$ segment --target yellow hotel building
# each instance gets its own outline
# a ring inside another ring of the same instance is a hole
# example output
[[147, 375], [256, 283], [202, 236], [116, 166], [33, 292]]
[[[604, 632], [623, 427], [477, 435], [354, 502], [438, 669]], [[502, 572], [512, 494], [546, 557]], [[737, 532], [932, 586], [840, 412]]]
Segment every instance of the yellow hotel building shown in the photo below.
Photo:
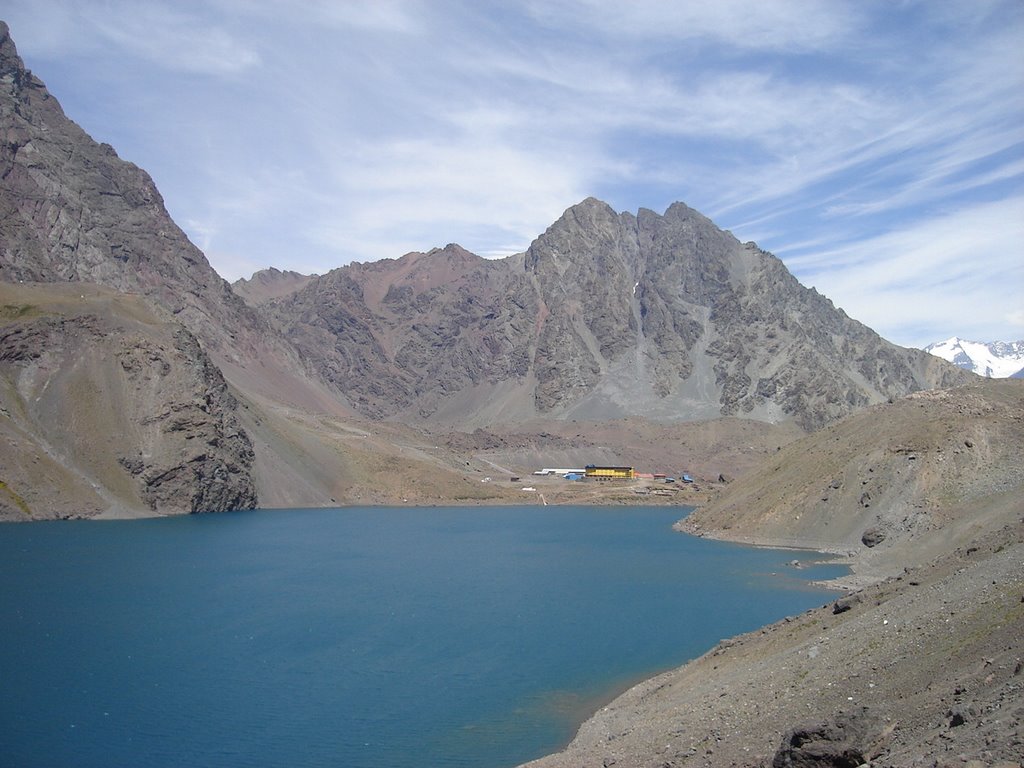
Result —
[[635, 479], [635, 471], [633, 467], [612, 467], [589, 465], [585, 468], [585, 477], [597, 479]]

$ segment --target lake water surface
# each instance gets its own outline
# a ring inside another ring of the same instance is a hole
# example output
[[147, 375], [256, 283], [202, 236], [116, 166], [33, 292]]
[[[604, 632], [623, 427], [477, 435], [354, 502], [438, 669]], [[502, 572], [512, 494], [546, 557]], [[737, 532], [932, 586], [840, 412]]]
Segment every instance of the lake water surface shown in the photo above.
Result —
[[805, 580], [840, 575], [838, 567], [791, 568], [789, 561], [816, 559], [808, 553], [750, 548], [692, 538], [670, 530], [685, 507], [548, 507], [480, 508], [358, 508], [248, 512], [130, 521], [76, 521], [0, 525], [0, 766], [336, 766], [340, 768], [508, 767], [561, 748], [582, 720], [623, 687], [703, 653], [721, 639], [828, 602], [829, 593], [808, 587]]

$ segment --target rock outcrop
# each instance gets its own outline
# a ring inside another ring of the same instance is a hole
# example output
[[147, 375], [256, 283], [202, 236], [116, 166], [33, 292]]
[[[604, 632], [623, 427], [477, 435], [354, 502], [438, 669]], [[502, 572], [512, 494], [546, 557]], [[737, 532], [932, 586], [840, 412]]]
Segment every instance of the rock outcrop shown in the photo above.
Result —
[[795, 727], [785, 735], [779, 748], [772, 759], [771, 768], [857, 768], [872, 759], [874, 747], [884, 729], [872, 716], [867, 707], [849, 712], [840, 712], [831, 720], [816, 722]]
[[179, 514], [255, 507], [258, 502], [251, 471], [254, 456], [251, 442], [238, 422], [236, 402], [222, 376], [191, 332], [176, 324], [164, 323], [150, 313], [138, 297], [118, 294], [94, 285], [0, 285], [0, 404], [0, 476], [5, 492], [0, 494], [0, 518], [17, 520], [101, 514]]

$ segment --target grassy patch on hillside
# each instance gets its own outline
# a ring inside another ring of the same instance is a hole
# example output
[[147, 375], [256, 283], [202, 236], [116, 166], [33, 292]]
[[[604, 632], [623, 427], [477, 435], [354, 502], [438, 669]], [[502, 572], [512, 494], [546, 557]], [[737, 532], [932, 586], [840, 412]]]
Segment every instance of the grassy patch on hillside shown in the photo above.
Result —
[[0, 321], [12, 321], [33, 318], [43, 314], [43, 310], [39, 306], [30, 304], [22, 304], [18, 305], [10, 304], [0, 306]]
[[0, 480], [0, 493], [4, 494], [11, 499], [16, 506], [27, 516], [31, 516], [31, 512], [27, 504], [23, 498], [12, 490], [4, 481]]

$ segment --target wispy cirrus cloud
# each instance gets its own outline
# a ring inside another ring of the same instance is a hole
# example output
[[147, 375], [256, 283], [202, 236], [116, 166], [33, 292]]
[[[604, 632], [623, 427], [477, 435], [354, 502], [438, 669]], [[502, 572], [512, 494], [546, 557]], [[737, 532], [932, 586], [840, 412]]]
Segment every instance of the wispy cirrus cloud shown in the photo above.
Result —
[[994, 202], [984, 202], [940, 212], [895, 230], [833, 248], [813, 248], [789, 260], [789, 266], [804, 282], [833, 297], [843, 297], [844, 309], [858, 308], [855, 316], [888, 338], [906, 345], [919, 346], [955, 335], [969, 338], [984, 333], [986, 328], [1000, 325], [1024, 333], [1018, 311], [1024, 301], [1024, 261], [1020, 258], [1024, 232], [1024, 194]]
[[65, 0], [34, 0], [30, 3], [17, 1], [1, 4], [0, 12], [24, 25], [31, 36], [29, 42], [45, 56], [83, 58], [106, 55], [149, 61], [161, 68], [171, 71], [219, 76], [236, 74], [259, 65], [260, 57], [240, 31], [214, 17], [197, 15], [189, 4], [133, 2], [129, 0], [110, 0], [101, 4], [69, 2]]
[[548, 25], [569, 30], [579, 28], [596, 31], [607, 39], [625, 37], [648, 44], [652, 41], [673, 42], [684, 40], [706, 41], [740, 50], [778, 50], [787, 52], [820, 49], [850, 38], [851, 29], [860, 26], [858, 4], [847, 2], [825, 2], [821, 0], [767, 0], [757, 3], [740, 0], [721, 0], [715, 3], [668, 3], [658, 0], [639, 0], [626, 4], [614, 4], [597, 0], [571, 0], [560, 3], [533, 2], [528, 4], [529, 12]]
[[[1018, 332], [1011, 321], [1024, 290], [1012, 259], [1024, 256], [1011, 219], [1021, 217], [1024, 107], [1024, 6], [1014, 0], [871, 2], [800, 0], [724, 0], [719, 3], [582, 0], [472, 4], [442, 0], [316, 0], [296, 6], [283, 0], [148, 0], [78, 3], [71, 0], [0, 0], [0, 9], [23, 55], [85, 128], [152, 173], [171, 210], [229, 279], [266, 265], [320, 272], [348, 261], [393, 256], [454, 241], [487, 256], [523, 249], [570, 205], [591, 194], [629, 211], [684, 200], [742, 238], [755, 240], [857, 317], [906, 344], [954, 333], [994, 338]], [[940, 275], [958, 275], [957, 281], [935, 279], [926, 267], [929, 244]], [[900, 306], [885, 313], [882, 298]], [[957, 258], [974, 264], [966, 275]]]
[[234, 75], [256, 67], [260, 62], [260, 56], [241, 36], [220, 25], [210, 24], [171, 7], [145, 6], [135, 11], [125, 8], [123, 13], [103, 15], [83, 14], [85, 25], [96, 37], [96, 45], [116, 46], [124, 50], [127, 55], [150, 60], [166, 69], [188, 73], [218, 75]]

